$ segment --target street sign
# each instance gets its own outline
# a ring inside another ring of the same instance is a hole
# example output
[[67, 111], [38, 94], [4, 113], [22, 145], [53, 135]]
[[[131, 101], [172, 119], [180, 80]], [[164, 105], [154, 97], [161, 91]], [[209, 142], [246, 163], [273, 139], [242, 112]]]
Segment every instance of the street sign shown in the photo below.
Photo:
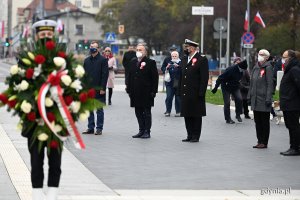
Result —
[[251, 32], [245, 32], [242, 36], [243, 43], [246, 44], [252, 44], [254, 41], [255, 37], [253, 33]]
[[253, 44], [243, 44], [243, 47], [246, 48], [253, 48]]
[[119, 25], [118, 28], [119, 34], [123, 34], [125, 32], [125, 28], [124, 25]]
[[192, 15], [214, 15], [214, 7], [210, 7], [198, 6], [192, 6]]
[[213, 28], [214, 26], [215, 31], [220, 31], [225, 32], [227, 29], [227, 23], [226, 19], [222, 18], [216, 18], [213, 23]]
[[105, 38], [106, 42], [111, 43], [115, 42], [116, 38], [116, 36], [114, 32], [108, 32], [105, 34]]
[[[213, 34], [213, 38], [216, 39], [220, 39], [220, 32], [214, 32]], [[222, 39], [226, 39], [227, 37], [227, 33], [225, 32], [226, 33], [222, 32]]]

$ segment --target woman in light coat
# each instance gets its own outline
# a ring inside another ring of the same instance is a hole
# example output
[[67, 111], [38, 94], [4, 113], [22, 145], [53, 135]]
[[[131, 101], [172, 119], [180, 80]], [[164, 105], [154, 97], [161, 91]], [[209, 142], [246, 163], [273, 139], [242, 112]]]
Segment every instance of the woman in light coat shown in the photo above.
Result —
[[254, 113], [254, 118], [256, 129], [257, 141], [258, 139], [257, 145], [253, 146], [253, 148], [263, 149], [267, 147], [269, 138], [270, 130], [270, 115], [272, 104], [273, 82], [273, 69], [270, 61], [267, 61], [270, 55], [269, 51], [263, 49], [258, 52], [258, 60], [251, 73], [250, 86], [247, 98], [248, 102], [251, 106]]
[[111, 51], [111, 48], [107, 47], [106, 47], [104, 51], [104, 58], [105, 56], [108, 60], [108, 64], [109, 74], [107, 83], [108, 93], [108, 105], [110, 105], [112, 104], [111, 101], [114, 85], [115, 74], [115, 70], [117, 70], [117, 64], [116, 60]]

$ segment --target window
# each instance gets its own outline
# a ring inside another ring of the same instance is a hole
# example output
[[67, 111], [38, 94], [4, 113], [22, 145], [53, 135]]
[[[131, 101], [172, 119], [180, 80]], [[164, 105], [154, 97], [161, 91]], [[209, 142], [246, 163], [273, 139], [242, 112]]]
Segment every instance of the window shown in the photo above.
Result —
[[93, 7], [95, 8], [99, 8], [100, 7], [99, 2], [99, 0], [93, 0]]
[[81, 0], [76, 0], [75, 3], [75, 4], [78, 8], [82, 7], [81, 2]]
[[82, 24], [79, 24], [75, 25], [75, 35], [83, 35], [83, 25]]

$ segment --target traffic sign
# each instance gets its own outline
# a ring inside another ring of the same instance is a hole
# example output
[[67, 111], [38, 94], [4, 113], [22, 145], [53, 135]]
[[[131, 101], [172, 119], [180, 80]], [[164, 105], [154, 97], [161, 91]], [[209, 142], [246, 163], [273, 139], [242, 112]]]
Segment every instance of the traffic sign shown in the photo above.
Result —
[[254, 41], [255, 37], [253, 33], [251, 32], [245, 32], [242, 36], [243, 43], [246, 44], [252, 44]]
[[214, 7], [197, 6], [196, 6], [192, 6], [192, 15], [214, 15]]
[[220, 31], [225, 32], [227, 29], [227, 23], [226, 19], [222, 18], [216, 18], [213, 23], [213, 28], [214, 26], [215, 31]]
[[111, 43], [115, 42], [116, 38], [116, 36], [114, 32], [108, 32], [105, 34], [105, 38], [106, 42]]
[[243, 47], [246, 48], [253, 48], [253, 44], [243, 44]]

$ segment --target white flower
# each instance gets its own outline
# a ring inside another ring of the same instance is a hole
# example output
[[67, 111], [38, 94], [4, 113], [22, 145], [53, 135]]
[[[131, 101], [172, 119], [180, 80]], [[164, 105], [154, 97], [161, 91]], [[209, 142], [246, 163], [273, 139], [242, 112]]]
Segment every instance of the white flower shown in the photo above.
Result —
[[19, 65], [13, 65], [10, 69], [10, 74], [13, 75], [17, 74], [20, 70], [18, 66]]
[[48, 139], [48, 135], [46, 133], [42, 133], [40, 134], [39, 134], [37, 138], [38, 138], [39, 141], [46, 141]]
[[70, 108], [73, 113], [78, 113], [79, 109], [80, 109], [81, 103], [78, 101], [74, 101], [70, 104]]
[[78, 78], [84, 77], [82, 76], [85, 74], [85, 70], [84, 69], [81, 65], [77, 65], [77, 67], [75, 69], [75, 76]]
[[40, 126], [44, 126], [45, 123], [43, 119], [41, 118], [40, 118], [36, 120], [38, 125]]
[[65, 59], [61, 57], [54, 57], [53, 60], [54, 64], [58, 67], [61, 67], [65, 65], [66, 63]]
[[20, 130], [20, 132], [23, 128], [22, 122], [20, 121], [17, 125], [17, 130]]
[[90, 113], [90, 112], [86, 110], [85, 112], [80, 114], [79, 117], [80, 120], [83, 121], [84, 121], [89, 117]]
[[71, 83], [71, 87], [77, 90], [78, 91], [82, 89], [81, 82], [81, 81], [77, 79]]
[[46, 107], [50, 107], [53, 106], [53, 101], [50, 97], [46, 97], [45, 102]]
[[56, 132], [57, 133], [61, 131], [62, 131], [62, 126], [61, 126], [57, 124], [55, 124], [54, 127], [54, 129]]
[[25, 113], [29, 113], [31, 111], [32, 107], [32, 105], [25, 100], [24, 100], [21, 105], [21, 110]]
[[25, 69], [20, 69], [19, 67], [19, 71], [18, 74], [22, 76], [24, 76], [26, 71]]
[[71, 84], [72, 80], [70, 76], [68, 75], [64, 75], [61, 77], [61, 81], [65, 84], [63, 85], [69, 86]]
[[26, 80], [22, 80], [21, 84], [20, 85], [20, 90], [24, 91], [28, 89], [29, 85], [29, 84]]

